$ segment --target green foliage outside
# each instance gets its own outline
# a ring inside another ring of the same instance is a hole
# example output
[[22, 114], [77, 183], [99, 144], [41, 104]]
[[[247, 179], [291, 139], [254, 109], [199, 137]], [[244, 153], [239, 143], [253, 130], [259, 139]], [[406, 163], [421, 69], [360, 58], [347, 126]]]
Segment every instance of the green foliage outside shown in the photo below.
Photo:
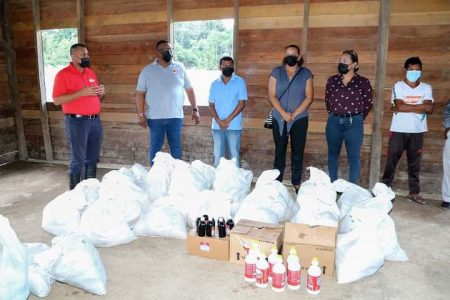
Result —
[[70, 61], [70, 46], [78, 42], [78, 34], [77, 29], [73, 28], [69, 28], [65, 29], [61, 29], [43, 30], [42, 33], [43, 53], [44, 59], [44, 65], [48, 65], [53, 67], [66, 66]]
[[217, 69], [221, 57], [225, 55], [231, 56], [233, 51], [232, 47], [233, 43], [233, 29], [229, 22], [220, 20], [214, 20], [210, 21], [174, 22], [174, 53], [176, 60], [181, 62], [185, 65], [187, 69], [204, 70], [213, 70]]

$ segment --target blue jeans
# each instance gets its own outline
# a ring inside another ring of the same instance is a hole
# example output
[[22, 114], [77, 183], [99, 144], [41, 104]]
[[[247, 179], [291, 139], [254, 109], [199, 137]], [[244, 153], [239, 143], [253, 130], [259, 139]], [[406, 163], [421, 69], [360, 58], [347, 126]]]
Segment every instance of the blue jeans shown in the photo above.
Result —
[[150, 130], [150, 165], [153, 165], [153, 160], [157, 152], [161, 151], [166, 135], [169, 146], [171, 156], [176, 159], [181, 159], [182, 155], [182, 147], [181, 147], [183, 118], [170, 118], [168, 119], [148, 119], [147, 123]]
[[212, 130], [213, 141], [214, 147], [214, 166], [217, 167], [219, 163], [221, 157], [225, 157], [226, 151], [228, 151], [228, 155], [230, 159], [235, 158], [238, 166], [240, 166], [239, 154], [240, 150], [240, 145], [242, 130], [222, 130]]
[[70, 149], [70, 153], [69, 174], [79, 174], [82, 172], [83, 166], [95, 166], [99, 160], [101, 143], [102, 143], [103, 131], [100, 120], [100, 118], [91, 119], [71, 118], [65, 115], [65, 130], [66, 136]]
[[364, 131], [363, 130], [363, 118], [362, 114], [344, 117], [337, 116], [330, 114], [326, 126], [326, 136], [328, 147], [328, 170], [331, 181], [335, 181], [338, 177], [339, 159], [342, 144], [344, 141], [347, 153], [347, 158], [349, 162], [349, 181], [358, 185], [359, 181], [361, 164], [360, 157], [360, 152], [363, 140]]

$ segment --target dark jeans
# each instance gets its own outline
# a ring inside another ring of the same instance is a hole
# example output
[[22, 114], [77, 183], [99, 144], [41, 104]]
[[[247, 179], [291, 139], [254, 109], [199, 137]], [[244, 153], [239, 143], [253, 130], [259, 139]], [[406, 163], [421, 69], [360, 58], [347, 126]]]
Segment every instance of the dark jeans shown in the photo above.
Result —
[[65, 116], [65, 131], [70, 150], [70, 155], [69, 174], [79, 174], [82, 172], [83, 166], [95, 166], [99, 160], [101, 143], [102, 143], [103, 131], [100, 120], [100, 118], [91, 119], [73, 118]]
[[339, 158], [343, 142], [345, 142], [345, 146], [347, 153], [347, 157], [349, 164], [349, 181], [356, 184], [359, 183], [361, 163], [360, 158], [360, 153], [363, 140], [364, 131], [363, 130], [363, 118], [362, 114], [351, 116], [341, 117], [330, 114], [326, 126], [326, 136], [328, 147], [328, 170], [330, 178], [332, 182], [338, 178]]
[[420, 193], [419, 179], [423, 142], [423, 133], [405, 133], [391, 132], [390, 134], [386, 164], [382, 180], [386, 185], [391, 186], [393, 181], [396, 167], [404, 151], [406, 150], [408, 169], [408, 178], [409, 192], [412, 194], [416, 194]]
[[277, 180], [282, 181], [284, 171], [286, 164], [286, 154], [289, 137], [291, 140], [291, 170], [292, 174], [291, 181], [293, 185], [300, 185], [302, 176], [304, 151], [306, 140], [308, 125], [308, 116], [295, 121], [288, 135], [287, 132], [287, 124], [283, 120], [283, 129], [281, 137], [280, 135], [279, 124], [274, 118], [273, 123], [273, 137], [275, 144], [275, 150], [274, 169], [279, 169], [280, 174]]
[[153, 160], [157, 152], [161, 151], [166, 135], [169, 146], [171, 156], [176, 159], [181, 159], [182, 155], [182, 147], [181, 143], [182, 139], [182, 132], [183, 118], [170, 118], [168, 119], [148, 119], [147, 123], [150, 130], [150, 164], [153, 165]]

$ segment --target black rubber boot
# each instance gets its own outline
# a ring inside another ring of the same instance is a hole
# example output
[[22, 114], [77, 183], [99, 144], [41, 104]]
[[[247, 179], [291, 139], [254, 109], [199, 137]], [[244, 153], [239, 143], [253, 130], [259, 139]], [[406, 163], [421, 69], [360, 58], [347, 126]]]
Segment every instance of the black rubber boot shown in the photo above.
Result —
[[79, 173], [75, 174], [69, 174], [69, 184], [70, 190], [73, 190], [78, 183], [80, 182], [81, 178], [81, 174]]
[[87, 165], [86, 164], [85, 169], [84, 179], [95, 178], [96, 178], [96, 174], [97, 166], [95, 165]]

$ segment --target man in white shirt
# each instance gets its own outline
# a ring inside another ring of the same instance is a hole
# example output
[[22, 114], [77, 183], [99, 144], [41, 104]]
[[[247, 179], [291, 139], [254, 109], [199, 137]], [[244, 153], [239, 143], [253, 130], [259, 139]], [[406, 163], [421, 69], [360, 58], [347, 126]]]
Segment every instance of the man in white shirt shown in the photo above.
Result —
[[406, 60], [404, 65], [405, 71], [405, 79], [396, 83], [393, 88], [392, 93], [392, 101], [394, 109], [394, 113], [390, 130], [390, 134], [386, 164], [382, 180], [386, 185], [391, 186], [393, 181], [396, 167], [404, 151], [406, 151], [408, 166], [408, 180], [409, 190], [408, 199], [422, 205], [428, 204], [420, 195], [419, 177], [422, 153], [423, 141], [423, 136], [427, 130], [427, 115], [433, 113], [433, 102], [432, 89], [431, 85], [421, 82], [420, 80], [422, 73], [422, 63], [419, 57], [411, 57]]

